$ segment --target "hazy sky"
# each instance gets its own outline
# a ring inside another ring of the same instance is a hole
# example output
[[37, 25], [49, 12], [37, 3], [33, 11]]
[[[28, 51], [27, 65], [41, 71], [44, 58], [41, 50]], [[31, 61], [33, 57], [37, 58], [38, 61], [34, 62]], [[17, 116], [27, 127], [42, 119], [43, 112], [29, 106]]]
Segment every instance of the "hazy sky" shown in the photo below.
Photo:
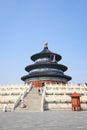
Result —
[[0, 0], [0, 84], [12, 84], [23, 83], [20, 78], [24, 75], [28, 74], [24, 69], [26, 66], [33, 63], [30, 59], [31, 55], [41, 51], [43, 49], [43, 45], [44, 41], [47, 41], [49, 45], [48, 44], [49, 50], [50, 50], [61, 55], [62, 59], [59, 63], [65, 65], [69, 68], [68, 69], [64, 74], [69, 75], [73, 78], [71, 82], [76, 83], [82, 83], [87, 82], [87, 0]]

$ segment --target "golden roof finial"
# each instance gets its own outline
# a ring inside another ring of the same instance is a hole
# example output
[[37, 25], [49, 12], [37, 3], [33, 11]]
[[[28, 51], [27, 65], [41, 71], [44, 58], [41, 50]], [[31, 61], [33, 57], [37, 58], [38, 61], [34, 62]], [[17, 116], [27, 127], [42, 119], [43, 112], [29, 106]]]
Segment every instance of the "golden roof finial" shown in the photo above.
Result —
[[44, 47], [48, 47], [48, 43], [46, 42], [44, 42]]

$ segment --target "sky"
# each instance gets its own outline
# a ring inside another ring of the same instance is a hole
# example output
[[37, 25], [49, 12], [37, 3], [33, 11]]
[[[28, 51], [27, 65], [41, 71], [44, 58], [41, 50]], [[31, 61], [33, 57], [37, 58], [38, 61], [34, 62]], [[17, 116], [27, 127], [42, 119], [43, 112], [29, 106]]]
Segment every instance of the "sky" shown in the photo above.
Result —
[[60, 54], [63, 58], [58, 62], [68, 67], [68, 70], [64, 73], [72, 77], [71, 83], [83, 83], [87, 82], [87, 0], [0, 0], [0, 84], [20, 84], [25, 82], [21, 81], [21, 77], [28, 74], [25, 70], [24, 70], [26, 66], [34, 63], [30, 58], [33, 54], [37, 53], [43, 50], [45, 40], [47, 43], [48, 41], [48, 48], [53, 52]]

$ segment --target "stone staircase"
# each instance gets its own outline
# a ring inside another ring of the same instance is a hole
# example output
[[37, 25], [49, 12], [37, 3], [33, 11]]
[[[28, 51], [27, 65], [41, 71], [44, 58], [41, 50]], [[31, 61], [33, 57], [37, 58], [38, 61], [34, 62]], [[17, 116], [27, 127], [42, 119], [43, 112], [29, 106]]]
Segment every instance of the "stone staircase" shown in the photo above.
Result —
[[15, 110], [16, 111], [21, 111], [19, 112], [23, 111], [21, 112], [26, 111], [30, 111], [28, 112], [37, 111], [41, 111], [41, 105], [42, 95], [38, 93], [38, 88], [32, 88], [29, 93], [28, 93], [24, 99], [24, 103], [26, 104], [26, 108], [21, 108], [21, 102], [19, 105]]

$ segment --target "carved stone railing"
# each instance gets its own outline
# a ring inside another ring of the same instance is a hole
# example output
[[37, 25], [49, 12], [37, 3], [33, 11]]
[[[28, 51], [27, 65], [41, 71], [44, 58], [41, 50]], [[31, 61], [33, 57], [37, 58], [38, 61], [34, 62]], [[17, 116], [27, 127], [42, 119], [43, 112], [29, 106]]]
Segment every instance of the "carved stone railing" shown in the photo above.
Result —
[[32, 85], [29, 85], [28, 87], [28, 84], [26, 89], [23, 94], [18, 97], [18, 98], [15, 102], [13, 108], [14, 111], [15, 109], [19, 104], [21, 101], [22, 100], [23, 100], [25, 96], [29, 93], [32, 87]]
[[42, 99], [41, 104], [41, 111], [44, 111], [44, 104], [46, 91], [46, 83], [43, 87]]

